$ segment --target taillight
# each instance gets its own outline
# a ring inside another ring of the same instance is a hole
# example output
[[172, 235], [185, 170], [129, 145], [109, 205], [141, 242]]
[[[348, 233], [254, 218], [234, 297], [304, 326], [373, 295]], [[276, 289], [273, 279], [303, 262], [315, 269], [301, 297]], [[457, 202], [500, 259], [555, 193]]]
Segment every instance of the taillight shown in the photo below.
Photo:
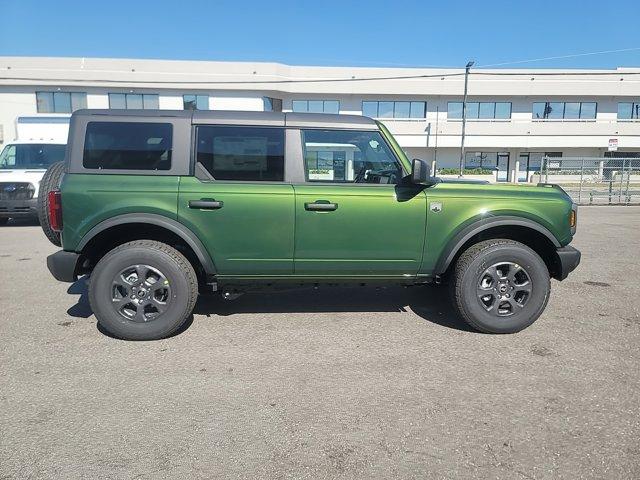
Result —
[[48, 193], [48, 210], [49, 222], [51, 229], [57, 232], [61, 232], [63, 227], [62, 208], [61, 197], [61, 193], [59, 190], [55, 190]]

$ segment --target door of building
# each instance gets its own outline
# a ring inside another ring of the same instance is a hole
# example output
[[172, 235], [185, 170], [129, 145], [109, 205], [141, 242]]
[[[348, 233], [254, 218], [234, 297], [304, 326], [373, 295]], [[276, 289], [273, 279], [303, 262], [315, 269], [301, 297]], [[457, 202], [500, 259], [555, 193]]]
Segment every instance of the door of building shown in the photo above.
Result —
[[509, 152], [499, 152], [497, 155], [497, 166], [498, 170], [497, 175], [497, 181], [504, 182], [508, 181], [509, 175], [508, 176], [509, 166]]

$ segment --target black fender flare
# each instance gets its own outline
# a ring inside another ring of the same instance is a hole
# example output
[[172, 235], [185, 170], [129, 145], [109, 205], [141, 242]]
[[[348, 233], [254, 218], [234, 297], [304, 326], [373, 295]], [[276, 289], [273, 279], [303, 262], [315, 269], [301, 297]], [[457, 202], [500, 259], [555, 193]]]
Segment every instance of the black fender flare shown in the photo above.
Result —
[[192, 231], [182, 224], [177, 221], [162, 215], [147, 213], [130, 213], [116, 216], [103, 221], [94, 226], [82, 237], [75, 250], [80, 253], [88, 243], [99, 234], [104, 231], [115, 226], [131, 223], [139, 223], [155, 225], [166, 229], [177, 235], [185, 241], [194, 252], [201, 264], [206, 274], [211, 275], [216, 275], [216, 269], [211, 257], [201, 241]]
[[458, 252], [466, 242], [474, 236], [488, 229], [500, 226], [514, 226], [530, 228], [542, 234], [553, 244], [555, 248], [560, 248], [561, 244], [557, 239], [547, 228], [533, 220], [527, 218], [514, 216], [494, 216], [496, 217], [482, 218], [474, 221], [456, 233], [453, 238], [449, 240], [438, 260], [435, 269], [435, 273], [439, 275], [446, 271]]

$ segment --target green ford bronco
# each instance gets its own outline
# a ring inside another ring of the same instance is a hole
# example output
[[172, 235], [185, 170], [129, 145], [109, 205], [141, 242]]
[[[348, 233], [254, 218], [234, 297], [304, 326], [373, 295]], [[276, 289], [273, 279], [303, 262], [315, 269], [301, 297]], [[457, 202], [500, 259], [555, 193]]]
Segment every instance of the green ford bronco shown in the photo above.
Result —
[[451, 286], [452, 301], [461, 317], [481, 332], [514, 333], [532, 324], [544, 310], [550, 294], [550, 278], [562, 280], [580, 263], [580, 252], [569, 246], [576, 229], [576, 207], [562, 189], [553, 185], [494, 185], [433, 178], [425, 160], [409, 160], [383, 124], [362, 116], [262, 112], [81, 110], [72, 114], [66, 160], [51, 167], [43, 180], [39, 199], [45, 235], [63, 249], [47, 258], [48, 268], [57, 280], [69, 282], [89, 273], [89, 300], [99, 324], [111, 334], [124, 339], [158, 339], [175, 333], [190, 317], [199, 292], [218, 292], [228, 299], [249, 288], [347, 283], [419, 285], [444, 281]]

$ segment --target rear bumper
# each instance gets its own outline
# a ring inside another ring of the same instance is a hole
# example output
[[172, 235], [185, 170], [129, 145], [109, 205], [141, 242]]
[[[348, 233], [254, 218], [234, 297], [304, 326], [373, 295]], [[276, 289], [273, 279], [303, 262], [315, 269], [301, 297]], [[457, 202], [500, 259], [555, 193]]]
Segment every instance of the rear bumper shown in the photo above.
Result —
[[77, 272], [80, 255], [74, 252], [68, 252], [61, 250], [47, 257], [47, 267], [56, 280], [64, 282], [75, 282], [77, 278]]
[[581, 252], [573, 247], [569, 246], [556, 249], [556, 253], [558, 258], [558, 270], [554, 276], [558, 280], [563, 280], [579, 265], [581, 258]]
[[26, 200], [0, 200], [0, 217], [5, 218], [9, 217], [13, 218], [28, 217], [33, 217], [37, 216], [37, 198]]

